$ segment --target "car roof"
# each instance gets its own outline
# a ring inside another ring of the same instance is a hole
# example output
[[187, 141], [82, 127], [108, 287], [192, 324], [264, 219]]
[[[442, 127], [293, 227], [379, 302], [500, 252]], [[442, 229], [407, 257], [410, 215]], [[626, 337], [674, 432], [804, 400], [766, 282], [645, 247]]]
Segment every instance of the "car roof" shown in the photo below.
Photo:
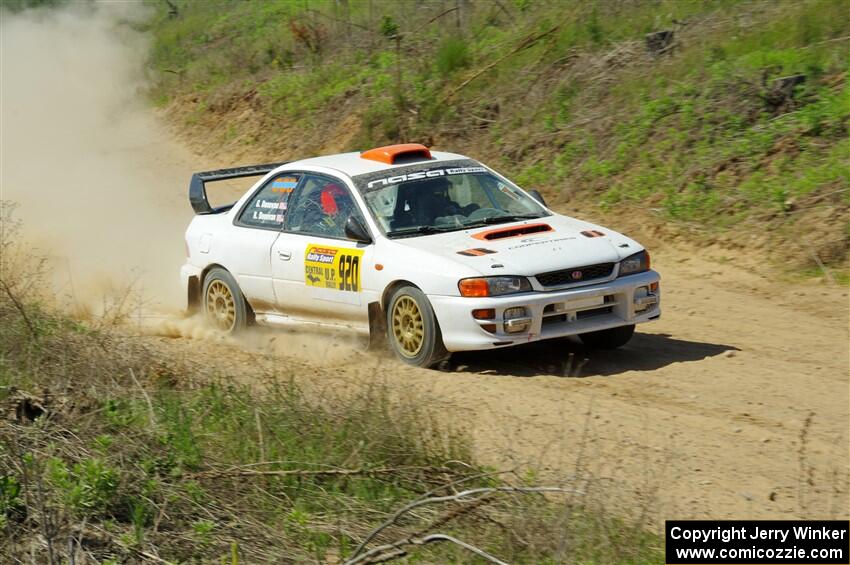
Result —
[[404, 161], [398, 164], [388, 164], [378, 161], [361, 157], [361, 152], [353, 152], [310, 158], [296, 161], [286, 164], [287, 169], [304, 165], [327, 167], [338, 171], [350, 176], [354, 176], [376, 172], [384, 170], [389, 171], [399, 168], [421, 163], [437, 163], [443, 161], [449, 161], [461, 159], [468, 159], [468, 157], [459, 154], [435, 151], [430, 151], [432, 159], [413, 162], [409, 161]]

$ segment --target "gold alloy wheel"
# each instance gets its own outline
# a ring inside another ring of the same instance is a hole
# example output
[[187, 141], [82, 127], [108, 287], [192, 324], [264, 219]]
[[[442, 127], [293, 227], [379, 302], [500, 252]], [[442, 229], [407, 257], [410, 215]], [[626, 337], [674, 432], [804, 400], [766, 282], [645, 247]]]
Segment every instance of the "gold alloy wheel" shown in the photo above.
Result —
[[409, 296], [402, 296], [393, 304], [392, 319], [392, 330], [394, 338], [404, 356], [410, 358], [414, 357], [421, 351], [424, 341], [424, 323], [420, 309], [415, 300]]
[[229, 331], [234, 327], [236, 316], [234, 296], [226, 284], [220, 280], [214, 280], [209, 286], [207, 290], [206, 303], [206, 311], [209, 319], [220, 329], [225, 331]]

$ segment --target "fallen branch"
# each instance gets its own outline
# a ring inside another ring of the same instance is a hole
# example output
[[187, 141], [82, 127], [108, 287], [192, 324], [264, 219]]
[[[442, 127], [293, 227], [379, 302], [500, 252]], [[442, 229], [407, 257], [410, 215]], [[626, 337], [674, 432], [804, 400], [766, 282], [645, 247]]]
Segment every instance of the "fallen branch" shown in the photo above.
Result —
[[507, 492], [524, 493], [535, 493], [556, 492], [578, 494], [583, 494], [582, 492], [558, 487], [520, 487], [507, 486], [503, 487], [482, 487], [471, 489], [450, 495], [435, 497], [421, 498], [399, 509], [387, 520], [369, 533], [352, 554], [351, 560], [347, 561], [345, 565], [351, 565], [361, 561], [357, 558], [368, 544], [382, 531], [395, 523], [403, 515], [421, 506], [438, 503], [449, 502], [476, 502], [478, 498], [469, 498], [475, 495]]
[[[426, 545], [430, 543], [447, 541], [463, 548], [492, 563], [500, 565], [507, 565], [509, 564], [477, 547], [456, 538], [445, 534], [438, 533], [418, 538], [407, 538], [388, 544], [377, 547], [362, 555], [358, 558], [346, 561], [344, 565], [353, 565], [357, 563], [375, 563], [384, 562], [405, 556], [407, 552], [401, 548], [407, 545]], [[394, 553], [385, 553], [390, 551]]]
[[850, 40], [850, 35], [846, 36], [824, 40], [816, 42], [803, 47], [801, 49], [807, 49], [818, 45], [835, 42]]
[[528, 37], [522, 41], [513, 49], [506, 54], [481, 68], [442, 98], [440, 103], [444, 103], [451, 99], [456, 94], [477, 78], [510, 57], [523, 50], [532, 46], [542, 39], [550, 35], [560, 29], [561, 24], [558, 24], [548, 30], [533, 36]]
[[23, 305], [16, 297], [7, 283], [2, 279], [0, 279], [0, 285], [2, 285], [5, 292], [21, 316], [34, 340], [38, 340], [38, 335], [32, 323], [29, 318]]
[[205, 477], [209, 478], [222, 477], [303, 476], [343, 476], [362, 475], [366, 476], [397, 473], [408, 471], [450, 472], [451, 469], [440, 467], [402, 467], [380, 468], [338, 469], [297, 469], [275, 470], [256, 470], [248, 468], [248, 465], [226, 469], [203, 471], [191, 475], [197, 478]]
[[458, 10], [458, 6], [455, 6], [444, 11], [438, 15], [429, 20], [426, 25], [428, 25], [434, 22], [444, 16], [454, 11]]

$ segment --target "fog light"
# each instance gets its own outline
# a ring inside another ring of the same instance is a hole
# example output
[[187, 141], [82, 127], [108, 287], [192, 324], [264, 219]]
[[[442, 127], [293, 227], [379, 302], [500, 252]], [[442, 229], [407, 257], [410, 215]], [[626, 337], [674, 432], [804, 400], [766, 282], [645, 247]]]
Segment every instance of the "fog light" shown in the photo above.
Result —
[[476, 319], [483, 320], [490, 320], [495, 318], [495, 309], [478, 309], [472, 310], [472, 317]]
[[531, 319], [527, 314], [526, 307], [513, 307], [505, 310], [503, 314], [504, 325], [506, 333], [521, 333], [527, 331], [530, 327], [531, 323]]
[[635, 290], [634, 299], [634, 309], [636, 313], [642, 312], [653, 307], [654, 305], [658, 303], [658, 297], [650, 292], [651, 287], [640, 287]]

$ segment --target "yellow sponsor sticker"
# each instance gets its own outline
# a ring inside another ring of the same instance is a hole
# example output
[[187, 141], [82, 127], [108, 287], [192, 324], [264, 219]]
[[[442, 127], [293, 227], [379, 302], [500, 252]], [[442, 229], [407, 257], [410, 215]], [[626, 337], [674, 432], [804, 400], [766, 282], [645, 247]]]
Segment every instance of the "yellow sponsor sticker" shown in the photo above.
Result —
[[306, 286], [334, 289], [339, 291], [360, 292], [361, 287], [360, 276], [363, 250], [333, 247], [313, 244], [308, 244], [305, 253], [304, 263], [305, 267], [305, 282]]

